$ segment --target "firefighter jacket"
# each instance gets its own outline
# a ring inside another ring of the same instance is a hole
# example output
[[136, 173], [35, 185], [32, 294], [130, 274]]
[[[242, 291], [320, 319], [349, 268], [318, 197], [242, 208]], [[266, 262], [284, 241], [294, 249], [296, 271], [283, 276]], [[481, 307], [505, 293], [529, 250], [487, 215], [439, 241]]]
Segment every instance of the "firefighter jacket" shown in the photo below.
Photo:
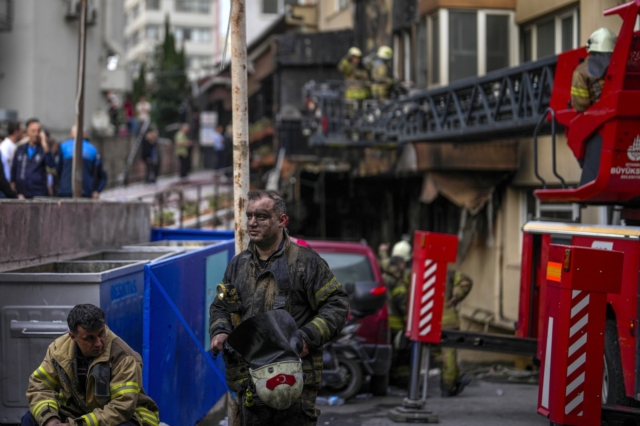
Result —
[[409, 283], [408, 277], [405, 270], [403, 270], [394, 265], [388, 265], [383, 271], [383, 278], [387, 291], [389, 306], [389, 325], [392, 332], [405, 329], [407, 314], [407, 298]]
[[394, 79], [390, 74], [390, 67], [387, 61], [379, 58], [374, 61], [371, 69], [372, 89], [372, 93], [373, 97], [380, 100], [384, 100], [388, 99], [389, 93], [394, 83]]
[[448, 270], [447, 273], [447, 282], [446, 282], [444, 306], [442, 324], [442, 329], [454, 329], [460, 327], [458, 312], [455, 305], [450, 305], [449, 303], [453, 297], [456, 301], [456, 305], [466, 298], [471, 290], [473, 283], [471, 279], [459, 271], [453, 270]]
[[338, 63], [338, 69], [343, 75], [345, 82], [345, 96], [347, 99], [358, 100], [366, 99], [370, 96], [369, 85], [370, 84], [367, 70], [360, 65], [354, 65], [350, 62], [350, 58], [346, 56]]
[[592, 54], [592, 55], [584, 60], [573, 72], [571, 90], [571, 102], [574, 109], [579, 112], [582, 112], [599, 100], [601, 95], [604, 84], [604, 78], [610, 57], [601, 55]]
[[[250, 243], [248, 248], [233, 258], [227, 268], [223, 279], [224, 283], [234, 285], [240, 297], [239, 317], [241, 322], [258, 314], [275, 309], [286, 309], [294, 319], [309, 350], [309, 354], [302, 359], [305, 387], [320, 389], [322, 369], [322, 348], [324, 344], [338, 334], [344, 326], [348, 312], [348, 302], [347, 295], [340, 282], [336, 279], [326, 263], [319, 255], [310, 249], [291, 242], [285, 231], [283, 244], [266, 262], [264, 267], [260, 266], [258, 254], [254, 244]], [[232, 324], [232, 317], [225, 304], [217, 298], [210, 306], [210, 334], [211, 338], [221, 333], [230, 333], [237, 324]], [[225, 355], [227, 381], [229, 388], [235, 392], [240, 392], [249, 376], [247, 364]]]
[[133, 419], [143, 426], [158, 426], [159, 422], [158, 408], [153, 400], [142, 390], [142, 365], [140, 355], [130, 348], [126, 343], [107, 328], [104, 353], [93, 359], [87, 370], [85, 395], [80, 390], [80, 383], [76, 374], [77, 369], [76, 352], [79, 348], [67, 334], [56, 339], [48, 348], [43, 363], [30, 375], [27, 396], [30, 411], [39, 424], [43, 425], [51, 418], [56, 417], [61, 419], [67, 417], [67, 422], [72, 426], [107, 426], [118, 425]]

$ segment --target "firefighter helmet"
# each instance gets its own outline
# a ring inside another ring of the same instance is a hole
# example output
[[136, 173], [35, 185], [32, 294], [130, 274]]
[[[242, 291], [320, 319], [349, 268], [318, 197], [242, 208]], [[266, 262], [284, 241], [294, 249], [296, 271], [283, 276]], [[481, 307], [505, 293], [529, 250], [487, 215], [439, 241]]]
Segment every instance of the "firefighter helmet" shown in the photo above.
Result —
[[262, 367], [255, 369], [250, 369], [251, 378], [257, 394], [260, 400], [270, 407], [280, 410], [284, 410], [290, 407], [295, 401], [299, 399], [303, 389], [303, 384], [304, 380], [301, 361], [285, 361], [268, 364]]
[[348, 55], [351, 57], [362, 57], [362, 52], [359, 48], [355, 47], [351, 47], [348, 51]]
[[393, 50], [388, 46], [381, 46], [378, 48], [377, 55], [378, 57], [385, 60], [390, 60], [393, 56]]
[[610, 30], [606, 28], [600, 28], [591, 34], [590, 38], [587, 42], [587, 51], [590, 53], [595, 52], [608, 53], [613, 52], [615, 44], [617, 40], [617, 36]]
[[402, 240], [395, 244], [392, 249], [391, 257], [399, 257], [408, 262], [412, 260], [412, 252], [411, 245], [406, 241]]

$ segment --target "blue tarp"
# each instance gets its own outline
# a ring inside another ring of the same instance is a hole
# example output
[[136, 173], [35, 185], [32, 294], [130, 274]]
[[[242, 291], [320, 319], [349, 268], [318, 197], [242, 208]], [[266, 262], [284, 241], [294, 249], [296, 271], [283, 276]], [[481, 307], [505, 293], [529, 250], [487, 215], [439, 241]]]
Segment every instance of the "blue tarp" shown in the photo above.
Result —
[[221, 357], [213, 361], [209, 350], [208, 321], [208, 308], [215, 295], [215, 287], [221, 281], [227, 265], [234, 255], [234, 239], [212, 246], [149, 264], [145, 266], [144, 321], [143, 339], [144, 387], [160, 408], [161, 420], [172, 426], [181, 425], [195, 425], [227, 391], [224, 375], [224, 364]]

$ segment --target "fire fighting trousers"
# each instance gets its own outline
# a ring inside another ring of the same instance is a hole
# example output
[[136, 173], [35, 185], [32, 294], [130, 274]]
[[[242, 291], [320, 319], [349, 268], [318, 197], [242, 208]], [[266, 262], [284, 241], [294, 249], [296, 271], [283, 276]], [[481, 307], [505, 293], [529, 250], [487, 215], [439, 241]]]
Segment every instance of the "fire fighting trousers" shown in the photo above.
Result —
[[[31, 413], [32, 412], [28, 412], [22, 417], [21, 422], [21, 426], [39, 426], [38, 422], [36, 420]], [[138, 426], [138, 423], [137, 423], [133, 421], [129, 421], [118, 425], [121, 426]], [[67, 421], [67, 418], [63, 416], [62, 421], [65, 422]]]
[[301, 397], [296, 401], [286, 410], [278, 410], [265, 405], [255, 405], [251, 407], [245, 406], [245, 399], [244, 395], [240, 398], [239, 405], [240, 426], [315, 426], [320, 412], [315, 407], [315, 402], [317, 394], [317, 390], [305, 387], [302, 392]]

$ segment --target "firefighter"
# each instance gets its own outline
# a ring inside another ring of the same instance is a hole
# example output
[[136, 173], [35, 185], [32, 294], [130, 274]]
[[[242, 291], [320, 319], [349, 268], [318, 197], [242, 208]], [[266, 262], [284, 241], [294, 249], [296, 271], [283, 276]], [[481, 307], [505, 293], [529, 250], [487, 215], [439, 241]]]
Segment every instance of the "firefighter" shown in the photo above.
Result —
[[390, 377], [392, 382], [399, 386], [407, 385], [410, 374], [410, 347], [408, 339], [404, 335], [404, 331], [406, 327], [407, 315], [407, 302], [409, 282], [406, 272], [406, 258], [399, 256], [393, 256], [387, 261], [387, 266], [383, 272], [383, 278], [387, 291], [389, 310], [389, 325], [392, 338], [392, 364]]
[[371, 74], [372, 85], [371, 88], [373, 98], [381, 102], [383, 102], [389, 99], [389, 94], [394, 83], [394, 79], [391, 75], [391, 64], [390, 62], [393, 56], [393, 50], [387, 46], [379, 46], [377, 53], [377, 59], [372, 63]]
[[[299, 354], [304, 374], [304, 385], [300, 398], [286, 410], [281, 410], [265, 405], [256, 404], [254, 395], [249, 388], [249, 365], [245, 362], [234, 360], [225, 353], [226, 375], [228, 387], [238, 396], [240, 422], [244, 425], [310, 426], [316, 424], [319, 413], [315, 406], [316, 396], [321, 384], [323, 360], [323, 345], [340, 333], [345, 323], [348, 312], [348, 297], [343, 287], [330, 270], [326, 262], [310, 249], [291, 242], [285, 228], [288, 223], [285, 202], [276, 191], [255, 190], [249, 192], [246, 210], [247, 222], [247, 231], [250, 241], [248, 248], [234, 257], [224, 273], [223, 286], [233, 286], [238, 298], [231, 307], [218, 298], [210, 305], [210, 324], [211, 350], [216, 354], [221, 352], [230, 333], [252, 317], [275, 309], [284, 309], [294, 318], [302, 341], [302, 350]], [[255, 339], [260, 336], [248, 335], [247, 339]]]
[[[604, 80], [617, 38], [615, 34], [606, 28], [600, 28], [591, 35], [587, 43], [587, 49], [589, 56], [574, 70], [571, 89], [571, 102], [576, 111], [583, 112], [600, 99], [604, 84]], [[596, 179], [599, 172], [599, 166], [602, 147], [602, 138], [601, 134], [594, 134], [586, 143], [584, 158], [580, 162], [582, 170], [579, 186], [584, 185]]]
[[[457, 306], [470, 292], [473, 284], [471, 279], [459, 271], [450, 268], [447, 272], [447, 279], [445, 291], [445, 304], [443, 312], [442, 325], [442, 329], [459, 329], [460, 322], [457, 310]], [[461, 393], [466, 385], [470, 384], [470, 377], [460, 373], [457, 361], [457, 352], [455, 348], [449, 348], [441, 347], [442, 362], [441, 385], [441, 396], [446, 397], [456, 396]]]
[[338, 70], [343, 74], [345, 81], [345, 96], [347, 100], [361, 101], [370, 97], [369, 83], [369, 77], [366, 70], [361, 63], [362, 53], [360, 49], [356, 47], [351, 47], [348, 51], [346, 56], [342, 58], [338, 65]]
[[49, 345], [45, 358], [30, 377], [26, 396], [29, 403], [29, 410], [22, 419], [22, 426], [48, 426], [57, 425], [80, 426], [96, 425], [145, 426], [159, 426], [158, 407], [142, 388], [142, 358], [106, 326], [104, 311], [90, 303], [72, 307], [67, 319], [70, 332], [58, 338]]
[[576, 111], [582, 112], [599, 100], [603, 88], [605, 75], [613, 52], [617, 37], [613, 32], [606, 28], [600, 28], [591, 35], [586, 46], [589, 56], [581, 64], [577, 66], [573, 73], [571, 91], [571, 99], [572, 105]]

